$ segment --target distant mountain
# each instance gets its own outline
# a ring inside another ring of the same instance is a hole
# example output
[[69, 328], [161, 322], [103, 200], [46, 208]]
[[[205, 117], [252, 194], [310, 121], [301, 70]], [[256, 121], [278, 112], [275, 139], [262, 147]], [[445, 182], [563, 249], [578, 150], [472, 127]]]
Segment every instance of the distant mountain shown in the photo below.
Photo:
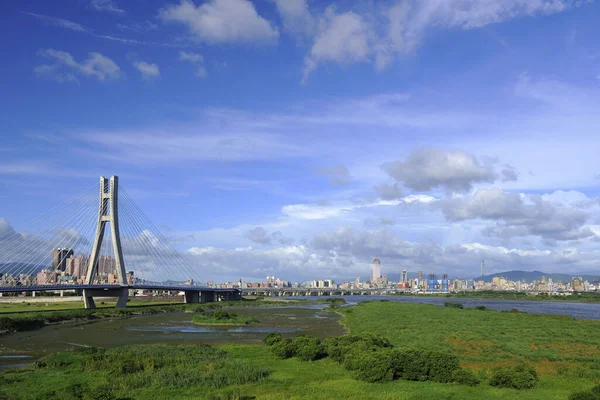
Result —
[[48, 267], [43, 265], [27, 264], [23, 264], [15, 262], [11, 263], [0, 263], [0, 274], [10, 273], [14, 273], [18, 271], [22, 274], [30, 274], [35, 275], [43, 269]]
[[596, 274], [590, 275], [589, 273], [585, 274], [553, 274], [540, 271], [528, 271], [514, 270], [512, 271], [508, 271], [487, 275], [483, 277], [474, 277], [475, 280], [483, 280], [486, 282], [491, 282], [494, 277], [500, 276], [513, 281], [526, 281], [524, 282], [538, 281], [545, 277], [546, 280], [550, 279], [554, 282], [562, 281], [563, 282], [571, 281], [573, 277], [580, 277], [585, 280], [592, 282], [600, 279], [600, 271]]

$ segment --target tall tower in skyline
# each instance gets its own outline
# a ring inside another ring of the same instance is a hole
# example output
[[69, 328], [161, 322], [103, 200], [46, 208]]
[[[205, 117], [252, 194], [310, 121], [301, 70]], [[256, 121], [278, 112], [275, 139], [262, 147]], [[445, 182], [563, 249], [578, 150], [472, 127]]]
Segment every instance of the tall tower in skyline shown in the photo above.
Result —
[[485, 275], [485, 262], [486, 261], [482, 260], [481, 269], [481, 277], [484, 277]]
[[402, 270], [401, 275], [401, 282], [404, 283], [408, 282], [408, 275], [407, 270]]
[[372, 283], [380, 282], [381, 278], [381, 264], [380, 259], [376, 256], [373, 261], [372, 272]]

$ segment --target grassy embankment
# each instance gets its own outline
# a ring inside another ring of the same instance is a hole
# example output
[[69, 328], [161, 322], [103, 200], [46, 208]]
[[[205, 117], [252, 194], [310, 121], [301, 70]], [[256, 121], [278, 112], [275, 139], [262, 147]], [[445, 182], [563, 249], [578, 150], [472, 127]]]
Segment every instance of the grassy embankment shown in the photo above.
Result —
[[399, 293], [398, 296], [426, 296], [438, 298], [442, 297], [444, 298], [489, 299], [527, 301], [546, 301], [569, 302], [592, 303], [600, 303], [600, 292], [580, 292], [565, 296], [561, 295], [549, 295], [544, 293], [540, 293], [535, 295], [523, 292], [503, 291], [497, 291], [488, 290], [484, 291], [461, 292], [451, 293], [443, 293], [423, 294]]
[[[94, 310], [85, 310], [82, 305], [71, 303], [59, 303], [65, 308], [53, 310], [51, 306], [55, 303], [48, 303], [50, 310], [46, 310], [43, 305], [36, 303], [18, 303], [0, 304], [0, 334], [4, 332], [19, 332], [37, 329], [53, 324], [66, 322], [92, 320], [103, 318], [123, 318], [140, 315], [148, 315], [175, 312], [201, 312], [207, 309], [256, 307], [305, 305], [314, 304], [330, 303], [332, 299], [314, 301], [304, 300], [277, 300], [261, 298], [245, 299], [241, 301], [218, 302], [201, 304], [176, 304], [169, 302], [130, 301], [125, 309], [114, 309], [115, 303], [98, 304], [98, 308]], [[338, 300], [343, 302], [343, 298]]]
[[218, 310], [213, 312], [203, 312], [193, 316], [192, 321], [194, 324], [201, 325], [234, 326], [255, 324], [259, 322], [256, 318], [240, 316], [236, 314], [222, 310]]
[[[163, 357], [153, 353], [152, 346], [135, 346], [133, 360], [144, 365], [119, 367], [119, 357], [115, 356], [100, 368], [80, 354], [72, 352], [48, 357], [35, 367], [2, 373], [2, 390], [9, 399], [60, 398], [89, 398], [95, 389], [113, 391], [110, 398], [127, 397], [140, 399], [235, 398], [280, 399], [294, 398], [317, 399], [347, 398], [352, 399], [567, 399], [571, 393], [588, 389], [600, 383], [600, 321], [587, 321], [565, 317], [471, 309], [460, 309], [427, 305], [386, 302], [373, 302], [336, 310], [345, 316], [343, 321], [353, 334], [373, 332], [386, 336], [397, 349], [424, 348], [453, 354], [459, 357], [461, 366], [475, 371], [483, 382], [475, 387], [452, 383], [420, 382], [401, 380], [384, 383], [368, 383], [356, 379], [356, 375], [330, 358], [309, 362], [297, 358], [279, 359], [264, 345], [229, 345], [220, 347], [228, 353], [227, 361], [244, 363], [248, 375], [239, 375], [236, 368], [226, 371], [199, 357], [200, 363], [187, 357], [176, 369], [150, 360]], [[515, 365], [524, 362], [534, 366], [541, 378], [534, 389], [520, 390], [491, 387], [488, 380], [494, 368]], [[78, 383], [84, 385], [87, 394], [77, 397], [62, 395], [72, 392]], [[176, 374], [177, 368], [192, 371], [188, 374]], [[125, 349], [107, 350], [119, 354]], [[126, 377], [118, 378], [125, 367]], [[210, 379], [202, 377], [217, 371]]]

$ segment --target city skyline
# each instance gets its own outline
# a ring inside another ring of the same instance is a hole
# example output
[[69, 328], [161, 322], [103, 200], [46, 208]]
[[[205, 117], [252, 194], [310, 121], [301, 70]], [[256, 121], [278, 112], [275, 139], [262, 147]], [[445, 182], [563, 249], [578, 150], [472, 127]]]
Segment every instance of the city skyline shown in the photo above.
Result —
[[504, 7], [486, 7], [487, 2], [471, 0], [444, 7], [440, 3], [399, 0], [376, 2], [347, 2], [215, 0], [155, 0], [144, 2], [105, 1], [105, 8], [90, 0], [70, 4], [38, 1], [2, 3], [0, 15], [11, 34], [0, 38], [7, 50], [2, 87], [14, 95], [1, 97], [0, 192], [0, 235], [15, 231], [27, 235], [27, 221], [77, 195], [103, 175], [119, 175], [129, 194], [204, 280], [222, 281], [280, 276], [295, 280], [368, 278], [375, 255], [381, 258], [383, 274], [417, 271], [463, 277], [477, 277], [485, 258], [487, 273], [516, 270], [594, 274], [600, 273], [600, 166], [597, 161], [600, 90], [599, 44], [595, 41], [600, 3], [563, 0], [507, 1]]

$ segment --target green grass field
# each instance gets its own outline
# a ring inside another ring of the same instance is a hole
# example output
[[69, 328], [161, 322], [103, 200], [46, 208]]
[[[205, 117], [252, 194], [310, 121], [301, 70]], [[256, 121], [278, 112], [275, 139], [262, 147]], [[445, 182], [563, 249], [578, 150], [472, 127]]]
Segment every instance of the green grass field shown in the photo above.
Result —
[[[225, 345], [219, 347], [229, 353], [229, 362], [249, 364], [257, 370], [269, 369], [270, 373], [266, 378], [241, 384], [211, 385], [201, 380], [179, 385], [161, 385], [149, 378], [145, 381], [139, 376], [134, 382], [147, 382], [133, 391], [125, 383], [119, 384], [110, 368], [85, 371], [86, 366], [76, 359], [78, 355], [71, 353], [54, 356], [63, 361], [38, 369], [30, 368], [2, 373], [0, 392], [10, 399], [68, 399], [65, 394], [79, 383], [91, 387], [115, 383], [116, 396], [140, 399], [239, 399], [243, 397], [261, 399], [431, 399], [567, 399], [572, 392], [587, 390], [600, 382], [600, 321], [587, 321], [563, 317], [440, 307], [427, 305], [387, 302], [371, 302], [336, 310], [344, 315], [343, 321], [352, 333], [376, 332], [388, 337], [397, 348], [425, 348], [453, 353], [460, 357], [462, 367], [472, 368], [485, 379], [480, 385], [472, 387], [450, 383], [418, 382], [398, 380], [387, 383], [368, 383], [356, 380], [352, 372], [328, 358], [311, 362], [302, 361], [296, 358], [281, 360], [274, 356], [266, 345]], [[486, 379], [496, 367], [514, 365], [525, 361], [536, 367], [541, 379], [534, 389], [518, 391], [514, 389], [502, 389], [489, 386]]]

